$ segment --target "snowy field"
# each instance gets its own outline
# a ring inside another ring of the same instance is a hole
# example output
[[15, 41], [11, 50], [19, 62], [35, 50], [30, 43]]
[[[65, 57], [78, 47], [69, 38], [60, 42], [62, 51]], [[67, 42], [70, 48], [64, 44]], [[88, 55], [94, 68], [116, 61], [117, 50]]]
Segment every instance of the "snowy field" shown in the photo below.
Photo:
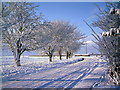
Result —
[[[1, 65], [2, 67], [2, 87], [5, 88], [85, 88], [104, 87], [108, 87], [105, 85], [107, 81], [104, 76], [107, 70], [106, 62], [102, 58], [93, 56], [89, 57], [84, 57], [86, 59], [82, 60], [81, 59], [82, 57], [74, 57], [68, 60], [63, 58], [62, 60], [58, 60], [60, 59], [58, 57], [54, 57], [53, 60], [53, 62], [49, 62], [49, 58], [47, 57], [29, 57], [27, 56], [21, 57], [21, 65], [23, 66], [17, 67], [15, 66], [13, 58], [13, 57], [10, 56], [8, 57], [3, 56], [5, 57], [1, 57], [2, 61]], [[105, 82], [103, 83], [101, 85], [101, 82]]]

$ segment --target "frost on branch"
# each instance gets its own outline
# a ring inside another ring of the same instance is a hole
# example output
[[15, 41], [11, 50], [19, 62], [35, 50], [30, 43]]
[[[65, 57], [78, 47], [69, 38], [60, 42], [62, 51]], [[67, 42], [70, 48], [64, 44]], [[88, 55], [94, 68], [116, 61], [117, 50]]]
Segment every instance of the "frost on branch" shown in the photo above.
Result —
[[[34, 50], [42, 47], [43, 45], [44, 44], [40, 42], [43, 41], [44, 41], [44, 34], [42, 33], [41, 32], [42, 27], [38, 28], [38, 25], [41, 25], [41, 17], [39, 17], [35, 15], [35, 8], [38, 7], [32, 4], [33, 3], [19, 2], [10, 2], [8, 3], [3, 3], [2, 11], [2, 15], [3, 19], [2, 17], [3, 24], [2, 22], [3, 34], [3, 39], [5, 43], [9, 44], [9, 45], [11, 48], [15, 61], [16, 65], [19, 66], [20, 66], [20, 58], [21, 54], [25, 51]], [[38, 35], [39, 37], [39, 42], [38, 39]]]
[[80, 40], [84, 38], [84, 34], [81, 33], [77, 31], [77, 27], [73, 25], [72, 26], [69, 22], [61, 21], [53, 21], [51, 22], [47, 22], [47, 25], [45, 29], [44, 27], [44, 31], [47, 35], [48, 37], [48, 41], [49, 39], [50, 43], [46, 44], [45, 47], [43, 47], [44, 52], [50, 57], [50, 61], [52, 61], [52, 57], [55, 52], [58, 53], [59, 57], [60, 55], [60, 61], [62, 58], [62, 53], [64, 53], [69, 52], [66, 54], [69, 54], [69, 58], [71, 54], [72, 56], [72, 53], [80, 49], [80, 46], [84, 43], [80, 41]]

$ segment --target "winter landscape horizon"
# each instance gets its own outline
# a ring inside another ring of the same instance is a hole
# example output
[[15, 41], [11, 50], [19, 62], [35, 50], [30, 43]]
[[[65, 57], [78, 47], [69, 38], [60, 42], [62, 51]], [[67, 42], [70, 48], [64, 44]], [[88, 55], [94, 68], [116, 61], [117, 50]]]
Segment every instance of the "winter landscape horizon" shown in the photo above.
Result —
[[0, 37], [1, 39], [1, 54], [0, 58], [1, 62], [0, 64], [1, 68], [1, 90], [10, 90], [19, 89], [21, 90], [26, 89], [30, 90], [39, 89], [50, 89], [54, 90], [61, 89], [59, 90], [68, 89], [85, 89], [89, 90], [96, 89], [110, 90], [111, 89], [116, 90], [120, 90], [120, 22], [120, 2], [2, 2], [2, 32]]

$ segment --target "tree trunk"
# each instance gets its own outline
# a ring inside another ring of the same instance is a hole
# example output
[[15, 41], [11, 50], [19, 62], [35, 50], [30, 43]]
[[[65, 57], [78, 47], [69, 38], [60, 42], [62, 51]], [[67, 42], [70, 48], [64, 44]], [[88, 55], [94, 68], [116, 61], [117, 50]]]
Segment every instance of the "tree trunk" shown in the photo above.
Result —
[[69, 52], [69, 58], [73, 57], [72, 56], [72, 52]]
[[14, 56], [14, 59], [15, 63], [17, 66], [21, 66], [20, 61], [20, 56], [22, 55], [16, 54], [18, 55]]
[[21, 54], [18, 49], [14, 50], [13, 51], [14, 60], [16, 65], [17, 66], [21, 66], [20, 62], [20, 58]]
[[60, 60], [62, 60], [62, 55], [60, 53]]
[[67, 60], [69, 56], [69, 52], [67, 50], [66, 54], [66, 58]]
[[49, 55], [49, 61], [52, 62], [52, 55], [53, 54]]
[[62, 60], [62, 56], [61, 49], [59, 51], [59, 56], [60, 60]]

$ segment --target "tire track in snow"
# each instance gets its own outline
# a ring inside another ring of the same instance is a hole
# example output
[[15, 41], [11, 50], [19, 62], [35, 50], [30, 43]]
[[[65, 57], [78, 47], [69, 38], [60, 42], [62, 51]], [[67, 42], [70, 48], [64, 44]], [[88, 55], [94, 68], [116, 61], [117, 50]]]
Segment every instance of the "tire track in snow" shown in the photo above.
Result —
[[[18, 84], [20, 88], [23, 87], [27, 87], [25, 88], [30, 87], [28, 88], [32, 87], [33, 89], [33, 87], [37, 88], [56, 87], [58, 88], [63, 87], [73, 87], [79, 82], [83, 80], [85, 76], [86, 77], [88, 75], [97, 67], [98, 63], [92, 62], [89, 58], [88, 60], [87, 60], [80, 62], [79, 62], [72, 64], [63, 65], [62, 67], [60, 66], [61, 67], [51, 68], [51, 69], [36, 73], [29, 75], [29, 76], [27, 75], [20, 78], [18, 78], [18, 82], [17, 82], [13, 80], [13, 83], [8, 83], [7, 87], [8, 85], [9, 87], [15, 84], [17, 85], [15, 86], [13, 86], [17, 88], [17, 86]], [[30, 79], [25, 79], [26, 77], [30, 77]], [[72, 78], [76, 75], [76, 76], [73, 80]], [[90, 62], [88, 61], [90, 60]], [[37, 79], [34, 79], [35, 78]]]
[[85, 73], [84, 72], [82, 76], [81, 76], [75, 81], [66, 88], [72, 88], [79, 82], [83, 80], [83, 78], [84, 78], [90, 74], [98, 65], [97, 63], [96, 65], [95, 65], [91, 68], [87, 69]]
[[[26, 81], [26, 82], [32, 79], [31, 78], [38, 77], [39, 78], [40, 77], [40, 78], [50, 77], [58, 73], [60, 73], [61, 71], [64, 71], [64, 75], [66, 72], [67, 69], [74, 65], [72, 64], [63, 65], [62, 67], [61, 66], [56, 68], [51, 68], [43, 71], [40, 71], [39, 73], [33, 73], [31, 75], [23, 75], [23, 76], [21, 76], [21, 78], [20, 77], [18, 77], [14, 79], [10, 79], [10, 81], [13, 81], [14, 82], [8, 83], [8, 86], [14, 86], [14, 84], [17, 84], [16, 81], [18, 81], [19, 84], [19, 81]], [[23, 82], [23, 83], [21, 83], [22, 85], [24, 87], [24, 86], [28, 86], [28, 87], [31, 86], [31, 83], [25, 83]], [[76, 64], [83, 63], [83, 62], [77, 62], [77, 63], [74, 63], [76, 65]], [[25, 78], [28, 78], [30, 76], [30, 79], [25, 79]], [[39, 77], [38, 77], [38, 74], [40, 74]], [[32, 81], [35, 81], [35, 79], [32, 80]], [[38, 79], [38, 80], [36, 79], [37, 81], [39, 80], [40, 81], [40, 79]], [[58, 74], [58, 77], [59, 77], [59, 74]], [[40, 77], [42, 75], [42, 77]], [[70, 70], [69, 70], [70, 73]], [[24, 85], [24, 84], [26, 84]], [[23, 78], [23, 79], [22, 78]], [[26, 85], [27, 84], [27, 85]]]
[[[65, 84], [67, 83], [65, 82], [69, 82], [67, 84], [70, 86], [66, 87], [69, 88], [74, 87], [72, 86], [78, 83], [76, 82], [78, 82], [83, 78], [90, 74], [97, 66], [99, 64], [95, 65], [91, 68], [87, 69], [89, 68], [84, 68], [84, 69], [78, 77], [80, 78], [74, 80], [70, 80], [70, 77], [69, 79], [68, 76], [73, 74], [73, 76], [75, 72], [78, 72], [76, 71], [69, 73], [66, 75], [54, 80], [43, 85], [37, 88], [40, 88], [51, 87], [51, 85], [55, 83], [57, 81], [66, 81], [64, 82], [58, 83], [57, 86], [53, 86], [59, 88], [62, 86], [63, 88], [63, 85], [59, 85], [62, 84], [66, 83]], [[67, 80], [64, 80], [64, 78], [68, 78]], [[80, 72], [81, 69], [77, 70]], [[69, 83], [73, 82], [72, 83], [72, 84]], [[83, 69], [83, 68], [82, 67], [82, 69]], [[69, 85], [69, 84], [70, 84], [71, 85]], [[50, 85], [50, 86], [49, 87], [49, 85]], [[64, 87], [65, 87], [66, 86], [64, 86]]]

